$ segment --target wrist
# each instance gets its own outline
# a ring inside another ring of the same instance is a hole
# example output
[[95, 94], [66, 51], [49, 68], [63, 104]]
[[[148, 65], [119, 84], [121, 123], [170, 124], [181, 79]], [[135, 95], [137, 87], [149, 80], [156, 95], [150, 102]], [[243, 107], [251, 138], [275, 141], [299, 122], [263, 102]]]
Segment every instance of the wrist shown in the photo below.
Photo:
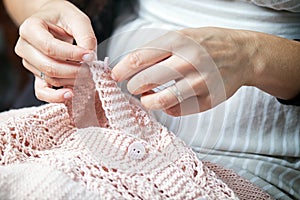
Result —
[[261, 33], [257, 32], [247, 31], [248, 33], [248, 40], [246, 44], [251, 50], [249, 54], [249, 61], [248, 82], [244, 85], [253, 86], [258, 86], [260, 82], [263, 78], [263, 76], [266, 70], [267, 63], [266, 58], [262, 51], [264, 51], [265, 43]]
[[300, 52], [300, 43], [290, 40], [276, 36], [258, 32], [254, 34], [255, 36], [253, 42], [257, 53], [253, 58], [253, 72], [251, 80], [250, 85], [254, 86], [276, 97], [283, 99], [290, 99], [296, 96], [300, 91], [300, 65], [299, 67], [300, 60], [299, 56]]
[[260, 48], [259, 44], [260, 45], [257, 41], [259, 40], [259, 36], [257, 33], [252, 31], [237, 30], [233, 33], [236, 33], [231, 37], [233, 37], [235, 42], [239, 47], [240, 50], [238, 55], [235, 55], [241, 57], [242, 62], [240, 64], [241, 69], [242, 67], [241, 81], [241, 85], [250, 86], [254, 86], [256, 81], [256, 77], [259, 76], [259, 75], [264, 68], [264, 60], [263, 60], [259, 50]]

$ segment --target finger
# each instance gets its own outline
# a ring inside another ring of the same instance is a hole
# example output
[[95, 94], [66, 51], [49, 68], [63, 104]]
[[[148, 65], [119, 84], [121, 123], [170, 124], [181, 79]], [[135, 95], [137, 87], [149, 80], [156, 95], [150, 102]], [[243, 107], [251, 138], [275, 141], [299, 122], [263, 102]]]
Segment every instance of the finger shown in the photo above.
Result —
[[[43, 72], [47, 77], [60, 78], [75, 78], [79, 72], [79, 70], [81, 75], [86, 75], [87, 77], [89, 73], [89, 69], [86, 67], [82, 67], [80, 63], [59, 61], [48, 57], [43, 54], [36, 49], [21, 38], [20, 37], [16, 45], [16, 49], [15, 50], [18, 55], [28, 61], [30, 61], [30, 64], [35, 68], [41, 72]], [[29, 66], [28, 70], [34, 69], [30, 67]]]
[[[76, 44], [81, 47], [89, 50], [96, 51], [97, 45], [97, 40], [92, 27], [90, 19], [84, 14], [80, 15], [77, 13], [69, 12], [71, 13], [66, 13], [66, 15], [62, 17], [66, 19], [68, 19], [69, 18], [67, 26], [68, 26], [69, 30], [73, 36], [76, 41]], [[83, 13], [76, 8], [78, 10], [75, 12], [78, 12]], [[81, 24], [80, 25], [80, 26], [77, 25]]]
[[29, 63], [25, 60], [23, 58], [22, 63], [25, 68], [32, 72], [35, 76], [37, 76], [43, 80], [47, 83], [52, 86], [58, 87], [63, 86], [73, 86], [75, 82], [76, 79], [72, 78], [53, 78], [49, 77], [42, 72], [37, 69], [34, 67]]
[[192, 97], [187, 98], [179, 104], [177, 104], [166, 109], [165, 110], [166, 113], [173, 116], [181, 116], [186, 115], [193, 114], [206, 111], [214, 107], [215, 107], [226, 100], [226, 98], [222, 95], [218, 95], [222, 93], [223, 88], [222, 87], [220, 88], [216, 88], [211, 92], [204, 93], [200, 95], [190, 96]]
[[161, 85], [173, 80], [181, 79], [186, 76], [187, 76], [188, 73], [195, 71], [191, 65], [191, 64], [180, 58], [175, 55], [172, 55], [172, 56], [138, 73], [131, 78], [128, 82], [127, 87], [129, 91], [133, 94], [140, 94], [150, 90], [154, 88], [158, 85]]
[[205, 96], [194, 96], [187, 99], [182, 102], [164, 110], [167, 114], [174, 116], [181, 116], [193, 114], [205, 111], [211, 108], [210, 98], [206, 98], [208, 97], [204, 95]]
[[37, 48], [41, 52], [46, 55], [53, 58], [65, 61], [65, 60], [78, 61], [83, 61], [84, 56], [94, 53], [90, 50], [85, 49], [79, 46], [73, 45], [69, 43], [55, 38], [49, 31], [49, 24], [44, 21], [40, 19], [31, 17], [24, 21], [24, 22], [20, 27], [19, 31], [21, 37], [33, 46]]
[[180, 54], [181, 49], [186, 49], [184, 41], [189, 40], [185, 35], [175, 31], [171, 31], [166, 34], [155, 39], [138, 49], [135, 50], [125, 57], [113, 68], [112, 73], [113, 78], [117, 81], [122, 81], [128, 78], [134, 74], [146, 68], [167, 58], [173, 54]]
[[179, 103], [177, 98], [171, 92], [166, 89], [159, 92], [154, 93], [145, 95], [144, 93], [141, 97], [141, 102], [143, 106], [147, 109], [152, 110], [163, 110], [173, 106]]
[[49, 29], [49, 31], [56, 39], [61, 40], [67, 42], [71, 44], [73, 44], [73, 40], [74, 40], [72, 36], [72, 35], [69, 34], [64, 30], [62, 28], [55, 25], [51, 24], [48, 23]]
[[[194, 96], [204, 95], [208, 93], [209, 93], [205, 84], [204, 82], [204, 85], [198, 84], [199, 81], [193, 79], [197, 79], [195, 78], [194, 78], [194, 74], [192, 74], [178, 80], [177, 81], [176, 83], [172, 85], [167, 87], [160, 91], [150, 95], [146, 95], [142, 96], [141, 101], [144, 106], [149, 109], [156, 110], [168, 109], [169, 108], [177, 104], [182, 102], [184, 100]], [[198, 85], [194, 86], [196, 82]]]
[[167, 58], [171, 55], [171, 53], [164, 50], [156, 49], [147, 47], [143, 47], [145, 48], [138, 49], [132, 52], [120, 61], [112, 70], [112, 76], [114, 80], [118, 81], [122, 81], [129, 78], [130, 77], [136, 73], [154, 64]]
[[[185, 99], [181, 93], [176, 86], [169, 86], [163, 90], [155, 93], [146, 95], [142, 95], [141, 100], [141, 102], [145, 108], [152, 110], [156, 110], [167, 109], [179, 103]], [[171, 90], [172, 87], [176, 87], [176, 90]]]
[[51, 85], [48, 84], [38, 76], [35, 76], [35, 94], [37, 98], [43, 101], [49, 102], [52, 103], [60, 103], [64, 102], [68, 99], [72, 98], [73, 94], [71, 89], [69, 88], [54, 89], [49, 86]]

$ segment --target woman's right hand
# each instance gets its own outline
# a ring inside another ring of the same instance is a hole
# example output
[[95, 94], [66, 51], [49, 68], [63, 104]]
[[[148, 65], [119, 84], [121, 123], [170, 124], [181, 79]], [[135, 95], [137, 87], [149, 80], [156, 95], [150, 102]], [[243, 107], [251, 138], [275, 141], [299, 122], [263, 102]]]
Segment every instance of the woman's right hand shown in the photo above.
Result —
[[[22, 58], [23, 65], [35, 75], [35, 93], [38, 99], [49, 102], [63, 102], [73, 96], [72, 88], [77, 74], [81, 68], [80, 61], [90, 61], [95, 59], [95, 54], [97, 43], [95, 35], [88, 17], [76, 7], [68, 1], [54, 0], [46, 3], [35, 13], [28, 18], [21, 24], [19, 32], [20, 36], [15, 48], [16, 53]], [[75, 39], [77, 45], [72, 45]], [[53, 89], [53, 86], [61, 88], [59, 89]]]

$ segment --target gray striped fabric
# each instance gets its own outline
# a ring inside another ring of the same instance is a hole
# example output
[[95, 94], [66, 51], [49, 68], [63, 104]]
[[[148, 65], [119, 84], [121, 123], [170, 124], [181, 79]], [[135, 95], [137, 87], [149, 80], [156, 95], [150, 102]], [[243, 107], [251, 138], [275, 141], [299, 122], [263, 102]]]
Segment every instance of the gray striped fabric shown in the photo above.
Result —
[[[199, 158], [208, 160], [234, 170], [239, 174], [259, 186], [270, 194], [276, 199], [289, 199], [289, 195], [293, 198], [300, 199], [300, 107], [282, 105], [273, 97], [253, 87], [242, 87], [235, 95], [222, 105], [207, 112], [201, 114], [178, 118], [170, 124], [171, 119], [165, 120], [170, 117], [160, 113], [159, 117], [184, 140], [193, 147], [198, 154]], [[219, 111], [216, 110], [223, 110], [224, 114], [220, 118], [213, 115]], [[187, 126], [188, 122], [192, 122], [198, 126]], [[218, 130], [206, 127], [219, 127]]]
[[[300, 199], [300, 107], [281, 105], [275, 97], [269, 95], [253, 87], [241, 87], [237, 93], [224, 103], [209, 111], [184, 117], [173, 118], [161, 112], [154, 113], [159, 121], [168, 127], [194, 149], [198, 154], [199, 158], [211, 161], [232, 169], [269, 193], [276, 199]], [[300, 13], [280, 12], [260, 7], [252, 3], [260, 4], [258, 0], [247, 3], [242, 1], [208, 0], [190, 0], [186, 1], [178, 0], [140, 0], [136, 9], [137, 13], [136, 19], [131, 21], [121, 20], [115, 31], [114, 37], [108, 41], [108, 55], [115, 64], [119, 58], [132, 50], [157, 37], [166, 30], [181, 29], [185, 27], [192, 27], [215, 26], [259, 31], [292, 39], [300, 38]], [[280, 3], [280, 9], [294, 11], [297, 7], [297, 1], [279, 0], [270, 0], [273, 4], [268, 6], [276, 8], [276, 2]], [[145, 27], [147, 31], [142, 32]]]

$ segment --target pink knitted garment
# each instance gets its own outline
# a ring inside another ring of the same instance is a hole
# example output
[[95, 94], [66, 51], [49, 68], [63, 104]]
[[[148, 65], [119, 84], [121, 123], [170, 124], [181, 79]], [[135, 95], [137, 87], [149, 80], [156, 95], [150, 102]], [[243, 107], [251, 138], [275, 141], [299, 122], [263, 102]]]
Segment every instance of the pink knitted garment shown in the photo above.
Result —
[[201, 162], [192, 150], [173, 134], [154, 119], [136, 103], [128, 98], [111, 78], [107, 62], [96, 61], [89, 64], [94, 80], [82, 85], [78, 84], [75, 90], [76, 95], [72, 103], [62, 104], [49, 104], [30, 109], [18, 116], [13, 116], [1, 122], [0, 127], [0, 199], [238, 199], [270, 199], [270, 196], [246, 180], [238, 176], [232, 171], [208, 162]]

